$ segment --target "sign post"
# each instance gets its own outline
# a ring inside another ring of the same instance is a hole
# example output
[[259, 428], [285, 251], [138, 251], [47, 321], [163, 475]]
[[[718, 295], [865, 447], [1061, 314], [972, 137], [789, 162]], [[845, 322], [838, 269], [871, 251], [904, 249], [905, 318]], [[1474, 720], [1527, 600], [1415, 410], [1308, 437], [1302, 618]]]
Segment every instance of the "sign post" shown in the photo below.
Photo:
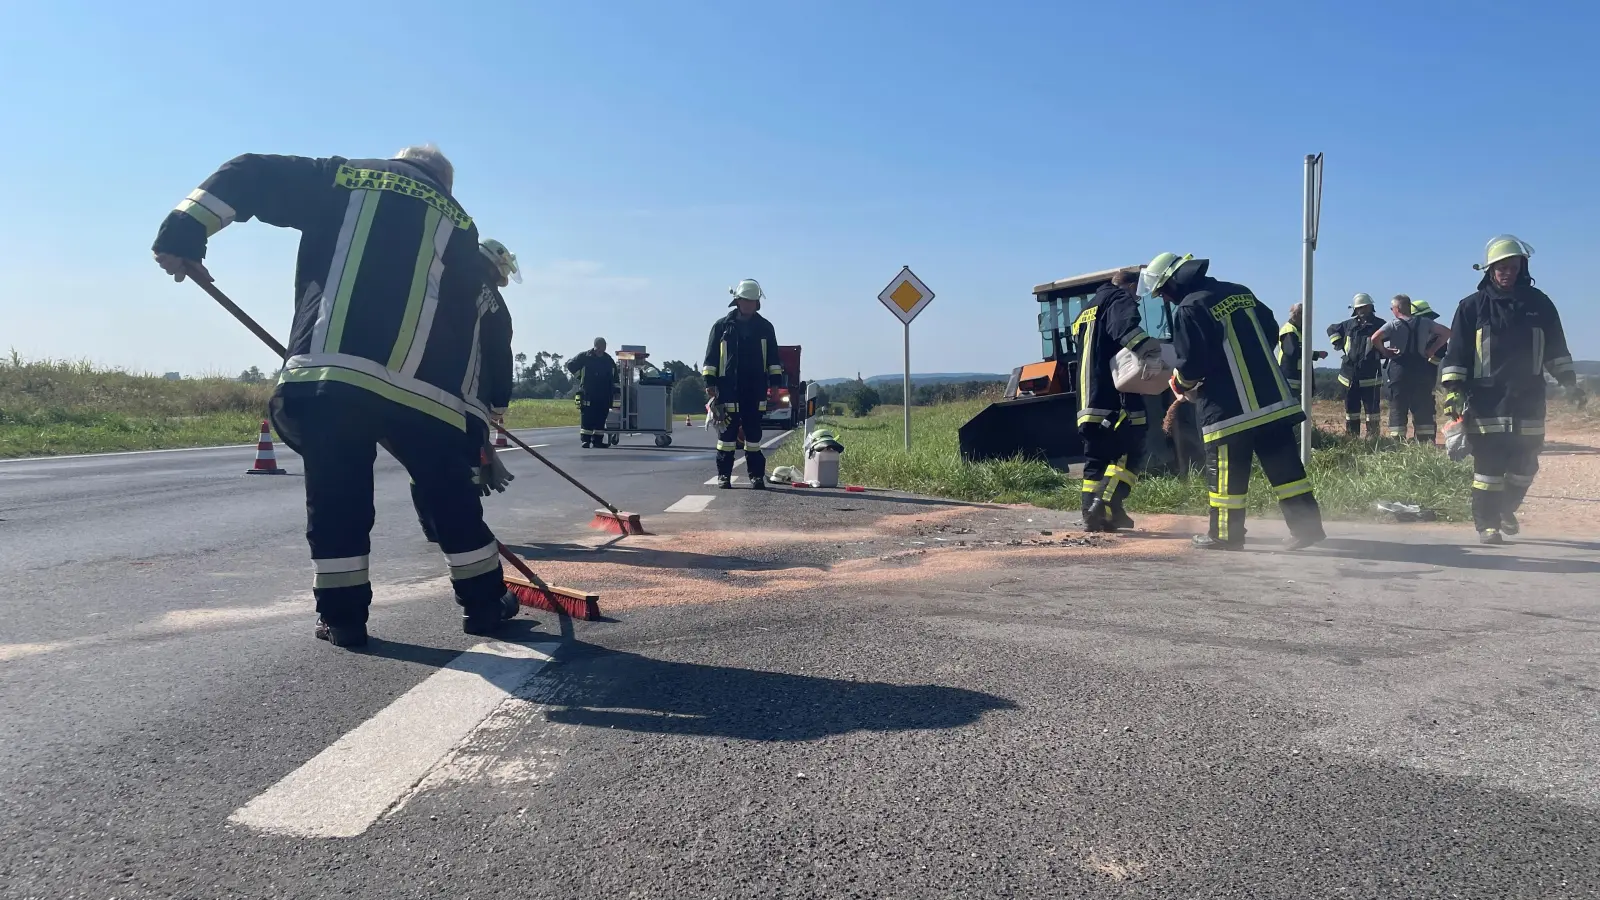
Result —
[[1303, 465], [1309, 465], [1313, 426], [1311, 414], [1314, 391], [1314, 355], [1310, 349], [1310, 340], [1314, 333], [1313, 298], [1313, 259], [1317, 244], [1321, 211], [1323, 154], [1305, 155], [1304, 227], [1302, 267], [1303, 272], [1301, 333], [1299, 342], [1301, 349], [1301, 401], [1307, 416], [1300, 429], [1300, 454]]
[[903, 387], [904, 435], [905, 449], [909, 452], [911, 445], [910, 413], [912, 396], [911, 379], [909, 326], [914, 318], [923, 310], [934, 297], [933, 292], [914, 275], [908, 267], [903, 266], [901, 271], [877, 297], [902, 322], [904, 329], [904, 364]]

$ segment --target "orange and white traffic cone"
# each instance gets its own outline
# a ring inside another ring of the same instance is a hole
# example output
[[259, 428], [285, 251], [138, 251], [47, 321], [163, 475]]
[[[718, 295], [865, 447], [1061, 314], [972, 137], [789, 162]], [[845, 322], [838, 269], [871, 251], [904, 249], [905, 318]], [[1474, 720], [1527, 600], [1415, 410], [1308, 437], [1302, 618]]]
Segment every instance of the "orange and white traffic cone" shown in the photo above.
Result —
[[686, 414], [685, 419], [685, 427], [692, 427], [692, 419], [690, 415]]
[[286, 470], [278, 467], [268, 422], [265, 418], [261, 423], [256, 458], [253, 467], [247, 470], [247, 474], [287, 474]]
[[510, 444], [504, 432], [497, 429], [493, 443], [494, 448], [502, 448], [509, 447]]

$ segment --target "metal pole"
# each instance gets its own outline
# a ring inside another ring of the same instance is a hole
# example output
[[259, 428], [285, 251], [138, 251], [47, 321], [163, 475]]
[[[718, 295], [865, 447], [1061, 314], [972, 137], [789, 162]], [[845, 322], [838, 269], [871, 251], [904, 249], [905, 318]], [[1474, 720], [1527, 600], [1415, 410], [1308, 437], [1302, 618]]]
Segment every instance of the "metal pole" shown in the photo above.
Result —
[[904, 434], [905, 449], [908, 453], [911, 449], [911, 374], [910, 355], [909, 322], [904, 324], [904, 374], [903, 378]]
[[1302, 310], [1300, 343], [1301, 349], [1301, 401], [1307, 417], [1301, 425], [1300, 454], [1303, 465], [1309, 465], [1313, 424], [1311, 418], [1312, 403], [1314, 395], [1314, 370], [1311, 337], [1314, 333], [1313, 296], [1313, 261], [1317, 240], [1320, 215], [1320, 177], [1322, 158], [1321, 153], [1305, 155], [1305, 171]]

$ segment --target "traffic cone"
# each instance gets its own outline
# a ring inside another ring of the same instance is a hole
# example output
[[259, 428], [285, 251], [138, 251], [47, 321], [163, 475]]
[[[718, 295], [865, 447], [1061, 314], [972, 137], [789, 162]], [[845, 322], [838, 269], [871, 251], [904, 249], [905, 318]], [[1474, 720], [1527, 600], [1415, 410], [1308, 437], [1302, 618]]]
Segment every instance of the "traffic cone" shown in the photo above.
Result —
[[277, 464], [268, 421], [264, 419], [261, 423], [256, 458], [253, 467], [247, 470], [247, 474], [287, 474], [286, 470], [280, 468]]
[[692, 427], [692, 419], [690, 415], [686, 414], [685, 419], [685, 427]]
[[509, 447], [510, 445], [504, 432], [497, 429], [496, 430], [495, 438], [493, 444], [494, 448], [500, 448]]

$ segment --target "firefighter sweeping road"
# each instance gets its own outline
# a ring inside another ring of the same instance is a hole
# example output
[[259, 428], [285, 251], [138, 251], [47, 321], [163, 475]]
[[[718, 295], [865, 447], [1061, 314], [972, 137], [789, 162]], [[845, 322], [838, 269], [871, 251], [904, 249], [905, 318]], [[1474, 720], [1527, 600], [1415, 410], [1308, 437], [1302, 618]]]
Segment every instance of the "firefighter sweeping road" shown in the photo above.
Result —
[[379, 457], [371, 644], [353, 653], [310, 639], [296, 457], [278, 450], [287, 475], [247, 477], [252, 447], [0, 464], [0, 578], [0, 897], [306, 898], [1098, 897], [1586, 897], [1600, 895], [1600, 738], [1593, 727], [1600, 672], [1600, 578], [1594, 542], [1525, 529], [1508, 547], [1463, 546], [1458, 528], [1330, 523], [1328, 540], [1295, 555], [1254, 551], [1283, 537], [1280, 521], [1252, 522], [1252, 547], [1224, 555], [1189, 551], [1194, 521], [1145, 515], [1134, 532], [1083, 535], [1073, 513], [962, 504], [876, 492], [718, 490], [705, 484], [712, 440], [584, 452], [571, 428], [518, 435], [644, 514], [655, 535], [619, 538], [586, 529], [593, 504], [521, 453], [507, 454], [518, 480], [485, 504], [497, 534], [552, 579], [596, 588], [612, 621], [574, 622], [531, 610], [492, 641], [461, 634], [437, 552], [422, 542], [399, 465]]

